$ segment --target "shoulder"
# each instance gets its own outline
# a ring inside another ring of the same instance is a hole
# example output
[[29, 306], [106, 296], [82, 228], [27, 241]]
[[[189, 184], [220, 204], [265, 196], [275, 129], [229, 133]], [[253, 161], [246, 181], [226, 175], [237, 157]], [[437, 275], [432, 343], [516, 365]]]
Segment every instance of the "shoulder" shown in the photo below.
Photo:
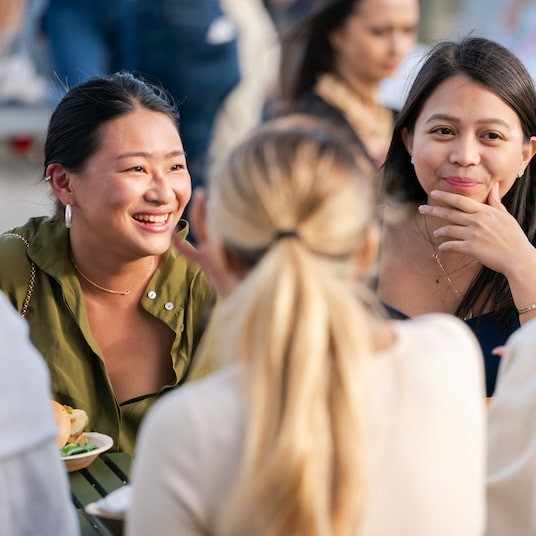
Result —
[[392, 324], [399, 335], [409, 337], [416, 348], [431, 344], [436, 351], [434, 355], [441, 354], [452, 351], [455, 348], [465, 349], [475, 356], [479, 356], [480, 352], [478, 341], [472, 331], [463, 321], [452, 315], [441, 313], [431, 313], [413, 317], [410, 319], [402, 321], [394, 321]]
[[[190, 427], [188, 434], [194, 429], [209, 434], [216, 431], [214, 426], [226, 419], [230, 428], [234, 416], [240, 411], [242, 400], [238, 383], [239, 379], [238, 366], [230, 365], [219, 370], [200, 380], [187, 383], [178, 389], [167, 394], [153, 406], [146, 419], [144, 427], [151, 429], [153, 433], [171, 435], [175, 433], [183, 434], [184, 429]], [[181, 427], [169, 427], [172, 422], [181, 422]]]
[[397, 336], [394, 354], [403, 362], [404, 368], [411, 377], [420, 379], [421, 388], [442, 391], [449, 396], [454, 392], [465, 393], [469, 398], [484, 399], [484, 374], [482, 352], [478, 341], [469, 327], [455, 316], [441, 313], [432, 313], [401, 321], [391, 321]]
[[26, 449], [29, 445], [55, 436], [55, 428], [52, 421], [52, 415], [48, 402], [50, 398], [48, 370], [43, 359], [28, 339], [28, 327], [0, 291], [0, 389], [4, 399], [0, 407], [0, 417], [4, 439], [0, 445], [0, 456], [21, 449]]
[[499, 406], [505, 401], [512, 404], [517, 404], [521, 407], [527, 402], [536, 407], [536, 398], [533, 394], [536, 388], [536, 359], [534, 359], [534, 348], [536, 344], [536, 319], [532, 319], [512, 334], [507, 341], [501, 360], [497, 381], [497, 386], [492, 405], [494, 407]]

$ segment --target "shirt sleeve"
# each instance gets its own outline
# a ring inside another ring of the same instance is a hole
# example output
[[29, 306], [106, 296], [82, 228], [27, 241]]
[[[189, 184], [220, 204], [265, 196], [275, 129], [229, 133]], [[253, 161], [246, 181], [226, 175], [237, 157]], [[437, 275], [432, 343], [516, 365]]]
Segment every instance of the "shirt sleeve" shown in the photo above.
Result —
[[536, 320], [532, 320], [515, 332], [508, 342], [501, 360], [496, 391], [488, 410], [488, 456], [487, 489], [488, 510], [487, 521], [487, 536], [502, 536], [506, 534], [524, 535], [536, 533], [536, 518], [533, 513], [536, 500], [536, 429], [533, 418], [536, 413], [536, 360], [534, 354], [536, 343]]
[[34, 534], [38, 533], [42, 536], [79, 536], [80, 529], [75, 510], [70, 498], [67, 475], [54, 441], [46, 441], [23, 452], [0, 459], [0, 525], [3, 534]]

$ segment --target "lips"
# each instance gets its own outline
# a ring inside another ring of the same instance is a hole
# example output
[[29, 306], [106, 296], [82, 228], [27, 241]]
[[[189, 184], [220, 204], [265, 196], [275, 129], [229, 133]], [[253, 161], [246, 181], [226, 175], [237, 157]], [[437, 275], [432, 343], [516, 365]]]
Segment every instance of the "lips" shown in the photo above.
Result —
[[450, 176], [448, 177], [443, 177], [443, 181], [451, 187], [453, 188], [462, 189], [472, 188], [478, 186], [480, 186], [480, 182], [473, 179], [463, 177], [455, 176]]

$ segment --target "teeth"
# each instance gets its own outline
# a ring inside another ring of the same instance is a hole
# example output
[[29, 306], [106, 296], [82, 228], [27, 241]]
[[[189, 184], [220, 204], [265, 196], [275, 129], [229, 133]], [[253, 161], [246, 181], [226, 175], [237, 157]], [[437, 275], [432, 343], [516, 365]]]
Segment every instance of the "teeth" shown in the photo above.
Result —
[[157, 223], [164, 223], [168, 220], [168, 216], [167, 214], [165, 215], [135, 215], [133, 216], [136, 220], [144, 222]]

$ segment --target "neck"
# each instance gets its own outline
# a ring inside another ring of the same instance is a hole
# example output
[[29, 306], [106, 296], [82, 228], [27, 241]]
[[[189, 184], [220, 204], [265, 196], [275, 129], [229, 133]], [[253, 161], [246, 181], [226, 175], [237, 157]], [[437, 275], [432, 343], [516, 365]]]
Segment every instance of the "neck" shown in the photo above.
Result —
[[87, 263], [88, 268], [81, 268], [78, 261], [71, 255], [71, 262], [80, 279], [91, 287], [103, 293], [125, 296], [131, 294], [133, 290], [140, 288], [144, 285], [153, 271], [155, 262], [155, 256], [151, 256], [150, 264], [144, 259], [139, 259], [144, 261], [143, 275], [140, 275], [138, 268], [136, 268], [137, 275], [133, 277], [133, 272], [131, 269], [128, 274], [128, 282], [126, 277], [122, 275], [110, 275], [110, 270], [105, 269], [101, 270], [93, 264]]
[[333, 75], [335, 76], [351, 90], [364, 104], [372, 106], [377, 106], [379, 102], [378, 96], [379, 92], [379, 81], [364, 81], [345, 69], [341, 66], [338, 66], [334, 71]]

